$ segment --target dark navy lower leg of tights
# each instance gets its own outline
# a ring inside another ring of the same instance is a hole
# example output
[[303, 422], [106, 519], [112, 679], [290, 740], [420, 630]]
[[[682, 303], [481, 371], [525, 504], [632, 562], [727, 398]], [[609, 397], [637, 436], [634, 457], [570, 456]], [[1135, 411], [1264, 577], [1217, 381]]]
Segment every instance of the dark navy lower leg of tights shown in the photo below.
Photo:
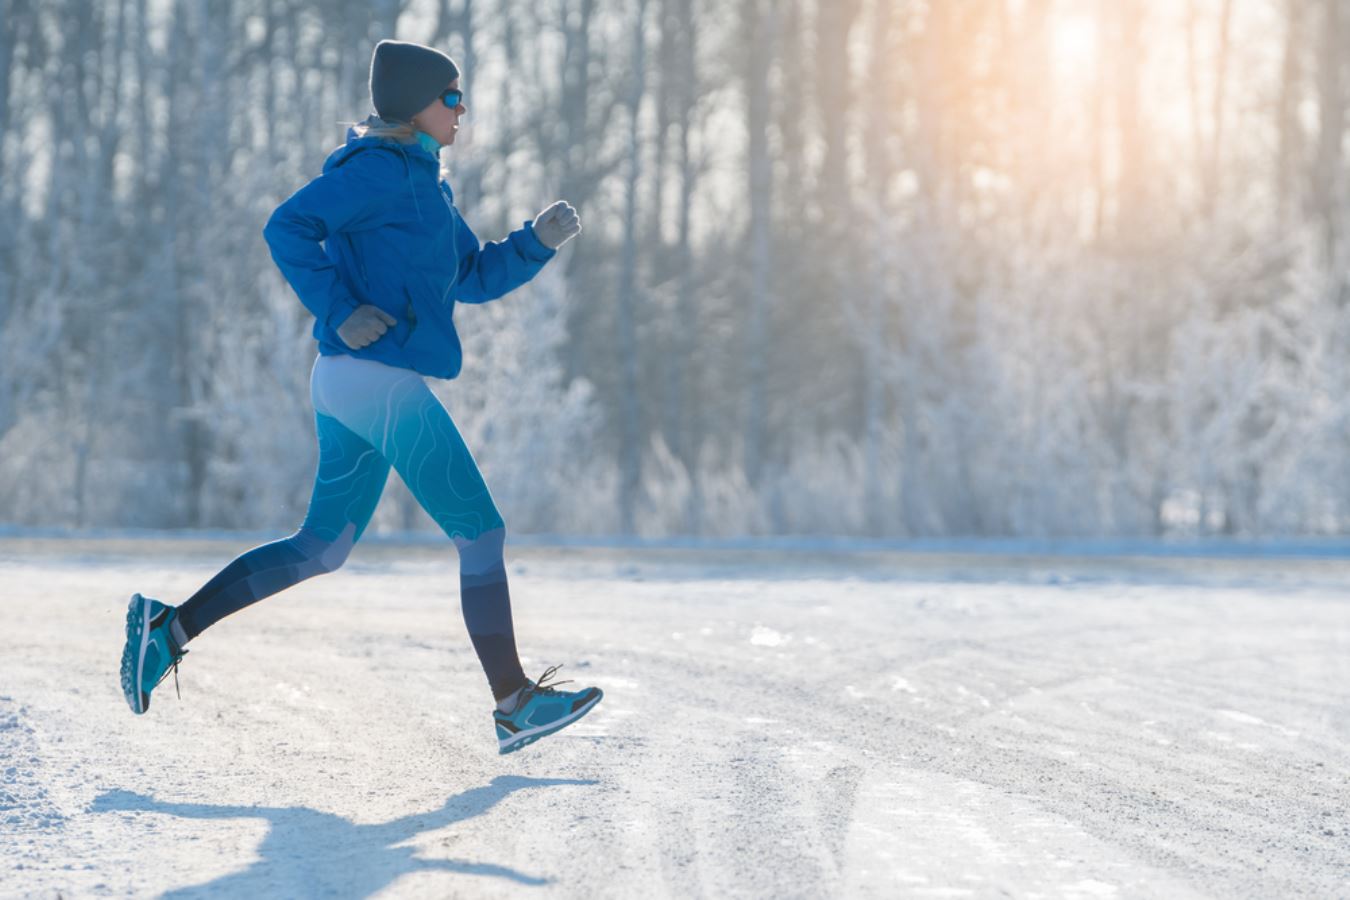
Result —
[[498, 528], [484, 533], [474, 541], [456, 540], [460, 555], [461, 604], [465, 623], [478, 656], [484, 668], [496, 699], [503, 699], [525, 684], [526, 679], [519, 661], [514, 635], [507, 577], [503, 553], [505, 528]]

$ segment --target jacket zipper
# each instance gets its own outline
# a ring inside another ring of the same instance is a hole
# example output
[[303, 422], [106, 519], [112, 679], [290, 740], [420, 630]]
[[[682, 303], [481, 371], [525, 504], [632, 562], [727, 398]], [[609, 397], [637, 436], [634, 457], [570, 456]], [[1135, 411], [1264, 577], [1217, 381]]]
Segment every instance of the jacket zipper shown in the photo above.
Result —
[[451, 290], [457, 281], [459, 268], [459, 259], [456, 236], [456, 228], [455, 224], [457, 213], [443, 183], [438, 180], [438, 192], [447, 206], [451, 217], [451, 249], [454, 254], [454, 275], [443, 292], [441, 302], [444, 305]]

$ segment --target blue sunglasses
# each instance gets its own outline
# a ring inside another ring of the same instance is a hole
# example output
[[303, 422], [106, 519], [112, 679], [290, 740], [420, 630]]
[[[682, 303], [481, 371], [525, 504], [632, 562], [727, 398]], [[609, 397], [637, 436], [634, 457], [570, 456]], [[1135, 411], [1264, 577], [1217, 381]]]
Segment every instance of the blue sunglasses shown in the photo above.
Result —
[[441, 93], [440, 98], [445, 106], [449, 108], [455, 108], [461, 104], [464, 96], [464, 91], [457, 89], [451, 89]]

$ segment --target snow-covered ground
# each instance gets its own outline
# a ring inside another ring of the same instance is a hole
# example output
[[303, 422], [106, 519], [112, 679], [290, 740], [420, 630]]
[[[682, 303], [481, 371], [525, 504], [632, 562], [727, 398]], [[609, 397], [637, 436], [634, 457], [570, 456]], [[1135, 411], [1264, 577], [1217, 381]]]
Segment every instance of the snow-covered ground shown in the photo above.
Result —
[[144, 718], [127, 711], [116, 682], [126, 596], [135, 589], [178, 603], [251, 542], [236, 540], [39, 539], [10, 536], [0, 546], [0, 895], [703, 897], [1344, 897], [1350, 894], [1350, 560], [1332, 558], [1240, 559], [1039, 556], [517, 546], [508, 549], [518, 637], [530, 673], [563, 662], [563, 675], [604, 687], [607, 699], [580, 725], [507, 758], [496, 755], [486, 685], [460, 620], [454, 550], [433, 544], [362, 543], [343, 571], [314, 579], [224, 621], [197, 640], [181, 669], [182, 701], [166, 681]]

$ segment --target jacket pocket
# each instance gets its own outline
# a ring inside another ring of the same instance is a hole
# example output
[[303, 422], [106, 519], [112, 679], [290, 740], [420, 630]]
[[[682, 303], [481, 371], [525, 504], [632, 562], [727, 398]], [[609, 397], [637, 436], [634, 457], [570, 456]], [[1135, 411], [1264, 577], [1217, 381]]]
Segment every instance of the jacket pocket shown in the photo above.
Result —
[[406, 286], [402, 290], [404, 302], [404, 308], [401, 316], [394, 327], [394, 335], [396, 343], [401, 347], [406, 346], [417, 327], [417, 318], [411, 296]]
[[[423, 374], [441, 378], [453, 378], [458, 374], [462, 361], [462, 348], [452, 322], [433, 311], [423, 310], [423, 319], [409, 335], [402, 347], [405, 358], [413, 369]], [[409, 305], [409, 314], [415, 323], [416, 319], [410, 300]]]

